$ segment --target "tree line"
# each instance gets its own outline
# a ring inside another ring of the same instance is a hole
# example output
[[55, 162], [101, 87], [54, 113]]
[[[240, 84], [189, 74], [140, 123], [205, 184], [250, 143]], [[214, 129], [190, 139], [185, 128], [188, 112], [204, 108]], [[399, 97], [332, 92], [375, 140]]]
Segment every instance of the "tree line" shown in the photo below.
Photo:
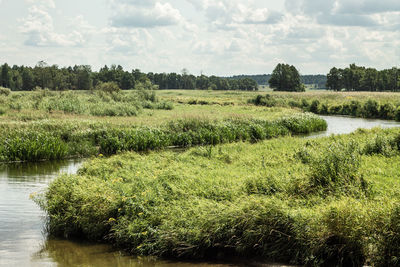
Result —
[[[300, 75], [300, 82], [306, 85], [312, 86], [317, 89], [326, 89], [327, 75], [318, 74], [316, 75]], [[227, 78], [230, 79], [236, 79], [249, 78], [255, 80], [258, 84], [259, 85], [266, 85], [270, 84], [268, 83], [272, 75], [273, 74], [258, 74], [256, 75], [237, 75], [229, 77]]]
[[253, 79], [247, 78], [232, 80], [215, 76], [209, 76], [203, 75], [197, 76], [190, 74], [184, 69], [181, 74], [173, 73], [144, 73], [137, 69], [130, 71], [125, 71], [122, 66], [118, 65], [104, 66], [97, 72], [92, 70], [89, 65], [78, 65], [60, 68], [56, 65], [49, 65], [41, 60], [35, 67], [21, 66], [15, 65], [11, 67], [6, 63], [0, 66], [0, 86], [8, 88], [14, 91], [24, 90], [27, 91], [32, 90], [37, 87], [46, 88], [53, 90], [88, 90], [96, 86], [101, 83], [110, 82], [116, 82], [120, 88], [125, 90], [134, 88], [136, 83], [150, 81], [161, 89], [190, 89], [213, 90], [247, 90], [251, 91], [258, 90], [258, 85]]
[[350, 66], [344, 69], [333, 67], [327, 75], [327, 87], [331, 90], [338, 91], [342, 91], [343, 89], [347, 91], [400, 91], [400, 69], [395, 67], [378, 71], [374, 68], [367, 68], [362, 66], [358, 66], [354, 64], [350, 64]]

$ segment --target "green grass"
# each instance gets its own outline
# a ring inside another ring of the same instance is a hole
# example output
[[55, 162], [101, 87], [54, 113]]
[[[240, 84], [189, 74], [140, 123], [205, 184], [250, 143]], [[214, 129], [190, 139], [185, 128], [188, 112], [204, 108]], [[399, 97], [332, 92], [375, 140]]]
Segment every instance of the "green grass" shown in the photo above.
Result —
[[[52, 92], [44, 90], [29, 92], [12, 92], [8, 94], [0, 95], [0, 161], [31, 161], [92, 156], [100, 153], [111, 154], [127, 150], [140, 151], [160, 149], [172, 146], [177, 147], [187, 147], [197, 145], [214, 144], [238, 141], [256, 141], [283, 135], [307, 133], [325, 129], [324, 123], [314, 117], [302, 116], [299, 110], [281, 107], [258, 107], [251, 105], [238, 105], [234, 104], [224, 105], [193, 105], [174, 102], [174, 109], [170, 109], [170, 101], [157, 96], [154, 91], [138, 90], [114, 92], [92, 91], [80, 91]], [[178, 124], [195, 122], [204, 126], [196, 129], [179, 129]]]
[[76, 236], [113, 243], [136, 254], [189, 258], [229, 257], [235, 255], [248, 257], [256, 256], [271, 260], [297, 264], [354, 266], [371, 265], [382, 266], [399, 264], [400, 231], [399, 226], [400, 174], [399, 129], [383, 130], [375, 129], [368, 131], [360, 130], [353, 134], [311, 140], [289, 137], [283, 137], [257, 143], [240, 143], [192, 148], [183, 152], [165, 151], [146, 154], [126, 153], [107, 158], [100, 157], [87, 162], [76, 175], [59, 177], [50, 186], [44, 198], [37, 200], [50, 216], [49, 229], [53, 235], [71, 237]]
[[77, 124], [70, 122], [61, 123], [60, 121], [44, 121], [25, 123], [6, 123], [0, 126], [2, 130], [0, 136], [0, 161], [31, 161], [95, 155], [101, 153], [109, 155], [125, 151], [143, 151], [164, 149], [172, 146], [181, 148], [199, 145], [212, 145], [240, 141], [247, 141], [256, 142], [262, 140], [290, 134], [295, 135], [325, 130], [327, 126], [325, 121], [314, 115], [306, 114], [299, 114], [275, 120], [248, 119], [239, 117], [221, 120], [212, 120], [204, 118], [185, 118], [171, 121], [156, 127], [150, 127], [130, 125], [114, 125], [98, 123], [81, 122]]
[[0, 95], [0, 106], [8, 109], [10, 113], [20, 112], [24, 110], [44, 111], [48, 113], [59, 112], [70, 114], [100, 116], [136, 116], [145, 109], [164, 109], [169, 110], [173, 109], [173, 105], [168, 102], [158, 100], [153, 90], [137, 90], [114, 92], [107, 92], [99, 90], [87, 91], [62, 91], [58, 92], [45, 90], [38, 90], [30, 92], [14, 92], [8, 95]]
[[265, 93], [255, 92], [221, 91], [208, 91], [210, 92], [191, 90], [161, 90], [158, 95], [163, 99], [177, 103], [184, 103], [194, 105], [235, 105], [244, 106], [250, 104], [254, 104], [262, 106], [298, 109], [309, 112], [325, 115], [344, 115], [367, 118], [376, 118], [392, 120], [400, 120], [400, 94], [391, 92], [331, 92], [323, 90], [312, 90], [301, 93], [275, 92], [269, 91]]

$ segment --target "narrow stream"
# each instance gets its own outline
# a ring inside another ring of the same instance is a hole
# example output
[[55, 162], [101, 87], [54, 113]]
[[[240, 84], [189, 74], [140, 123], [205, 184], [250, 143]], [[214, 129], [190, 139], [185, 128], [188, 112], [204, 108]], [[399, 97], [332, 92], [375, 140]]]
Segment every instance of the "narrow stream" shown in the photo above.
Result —
[[[35, 163], [27, 163], [0, 165], [0, 266], [126, 266], [235, 266], [239, 264], [215, 263], [195, 263], [162, 261], [147, 257], [140, 258], [126, 255], [106, 245], [80, 243], [63, 240], [52, 240], [47, 238], [44, 229], [46, 216], [30, 198], [31, 194], [45, 189], [50, 181], [61, 173], [75, 173], [83, 161], [66, 161]], [[400, 127], [399, 122], [331, 116], [322, 116], [328, 123], [327, 131], [310, 135], [308, 138], [312, 138], [334, 134], [350, 133], [359, 128], [371, 128], [379, 126], [383, 128], [394, 127]], [[262, 266], [274, 266], [265, 264]]]

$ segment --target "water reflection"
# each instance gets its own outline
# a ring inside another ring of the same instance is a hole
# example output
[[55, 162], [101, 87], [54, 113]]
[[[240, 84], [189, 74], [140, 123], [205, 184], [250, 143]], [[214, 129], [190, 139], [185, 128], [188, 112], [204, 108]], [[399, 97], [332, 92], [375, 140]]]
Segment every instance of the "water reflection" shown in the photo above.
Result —
[[312, 134], [307, 137], [314, 138], [318, 137], [329, 136], [333, 134], [347, 134], [351, 133], [360, 128], [366, 129], [370, 129], [376, 127], [387, 128], [400, 127], [400, 122], [384, 120], [368, 119], [347, 117], [341, 116], [319, 116], [327, 121], [328, 127], [326, 131]]
[[47, 240], [41, 250], [32, 255], [32, 263], [47, 263], [50, 265], [53, 263], [60, 267], [79, 266], [114, 266], [118, 267], [139, 266], [143, 267], [150, 266], [177, 266], [181, 267], [192, 266], [211, 266], [215, 267], [220, 266], [239, 266], [235, 264], [229, 264], [207, 263], [203, 262], [199, 263], [189, 262], [182, 262], [161, 260], [151, 257], [134, 257], [126, 255], [122, 252], [111, 248], [110, 246], [99, 244], [92, 244], [62, 240]]
[[0, 266], [31, 266], [31, 255], [39, 250], [45, 238], [43, 230], [45, 215], [33, 201], [29, 197], [32, 193], [44, 190], [50, 181], [61, 172], [68, 173], [74, 173], [80, 165], [80, 161], [59, 161], [55, 162], [31, 163], [22, 163], [6, 164], [0, 165]]

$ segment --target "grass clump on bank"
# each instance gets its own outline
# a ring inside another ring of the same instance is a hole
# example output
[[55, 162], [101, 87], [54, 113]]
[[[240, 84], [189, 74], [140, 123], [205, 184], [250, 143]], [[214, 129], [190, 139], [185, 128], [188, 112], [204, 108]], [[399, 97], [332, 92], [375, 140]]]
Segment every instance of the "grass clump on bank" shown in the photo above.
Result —
[[327, 126], [324, 120], [314, 115], [308, 114], [299, 114], [272, 121], [240, 118], [220, 120], [215, 120], [196, 118], [190, 118], [174, 120], [158, 127], [138, 127], [134, 126], [128, 127], [121, 126], [119, 127], [96, 123], [89, 123], [78, 125], [71, 123], [49, 123], [36, 122], [29, 124], [22, 124], [14, 127], [3, 125], [4, 130], [0, 136], [0, 161], [31, 161], [49, 159], [58, 159], [67, 157], [88, 156], [100, 153], [110, 155], [124, 151], [144, 151], [164, 149], [170, 147], [181, 148], [200, 145], [213, 145], [232, 142], [243, 141], [256, 142], [262, 140], [290, 134], [295, 135], [325, 130]]
[[[262, 257], [269, 260], [288, 262], [298, 264], [356, 266], [369, 265], [383, 266], [397, 264], [399, 232], [398, 228], [399, 176], [399, 131], [395, 129], [387, 130], [360, 131], [350, 135], [311, 140], [283, 137], [255, 144], [243, 143], [220, 145], [213, 147], [196, 147], [181, 153], [170, 151], [146, 154], [126, 153], [108, 158], [97, 158], [84, 165], [77, 175], [59, 177], [50, 186], [43, 199], [38, 200], [49, 215], [49, 229], [52, 234], [69, 237], [80, 236], [93, 240], [105, 240], [137, 254], [187, 258], [229, 257], [233, 255]], [[375, 142], [379, 138], [389, 139], [390, 149], [392, 153], [384, 155], [376, 148], [372, 154], [369, 146], [386, 147], [386, 142]]]

